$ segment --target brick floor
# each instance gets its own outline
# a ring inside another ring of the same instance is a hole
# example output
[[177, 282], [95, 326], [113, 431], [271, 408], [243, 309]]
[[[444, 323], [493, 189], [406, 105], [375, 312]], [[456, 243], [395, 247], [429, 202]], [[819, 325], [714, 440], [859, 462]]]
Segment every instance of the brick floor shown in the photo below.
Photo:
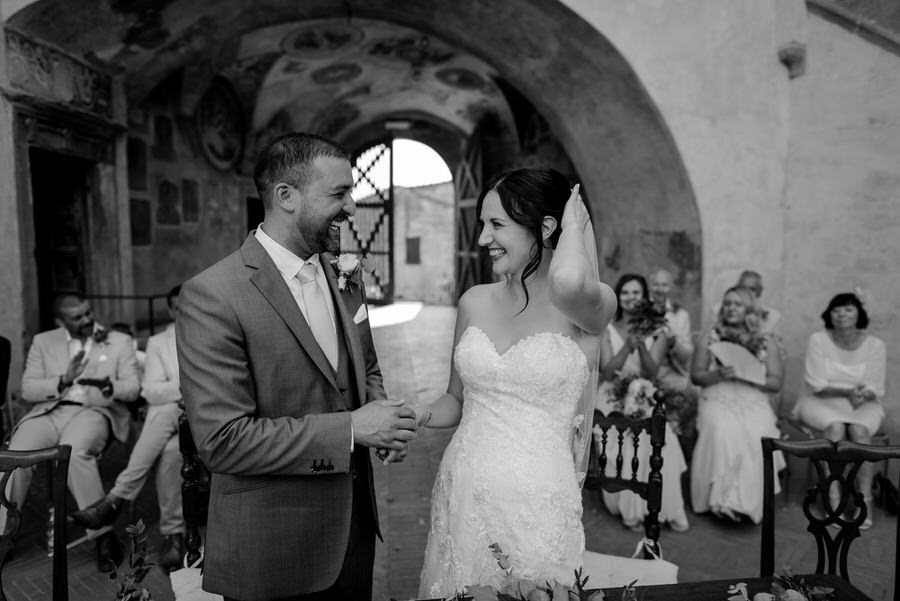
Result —
[[[427, 430], [411, 444], [409, 456], [403, 464], [375, 467], [377, 492], [385, 543], [377, 545], [373, 597], [375, 601], [414, 597], [426, 539], [430, 491], [441, 455], [453, 432], [449, 430]], [[393, 398], [432, 400], [445, 389], [448, 374], [454, 310], [447, 307], [425, 307], [412, 321], [375, 329], [375, 337], [387, 390]], [[737, 577], [756, 574], [759, 564], [760, 527], [751, 525], [731, 525], [707, 516], [689, 514], [691, 529], [683, 534], [664, 529], [661, 538], [665, 556], [679, 565], [679, 580], [686, 581]], [[877, 601], [885, 601], [893, 596], [896, 518], [875, 509], [875, 527], [854, 542], [848, 568], [855, 585]], [[9, 601], [49, 600], [50, 563], [41, 546], [42, 529], [38, 527], [42, 492], [37, 477], [28, 512], [29, 526], [18, 542], [17, 555], [4, 571], [3, 582]], [[799, 501], [805, 475], [802, 463], [793, 467], [792, 498], [787, 505], [779, 498], [776, 543], [776, 567], [790, 563], [798, 572], [811, 571], [815, 568], [815, 549], [812, 537], [806, 532]], [[632, 553], [637, 537], [606, 513], [594, 492], [584, 494], [584, 520], [588, 549], [622, 555]], [[69, 588], [71, 601], [113, 600], [117, 586], [95, 570], [92, 548], [84, 545], [69, 551]], [[158, 545], [158, 512], [151, 478], [135, 504], [135, 514], [151, 525], [151, 545]], [[168, 601], [173, 598], [166, 575], [155, 569], [145, 583], [156, 601]], [[124, 453], [114, 448], [103, 458], [103, 478], [109, 485], [125, 461]], [[129, 517], [122, 515], [115, 526], [120, 539], [125, 540], [124, 529]]]

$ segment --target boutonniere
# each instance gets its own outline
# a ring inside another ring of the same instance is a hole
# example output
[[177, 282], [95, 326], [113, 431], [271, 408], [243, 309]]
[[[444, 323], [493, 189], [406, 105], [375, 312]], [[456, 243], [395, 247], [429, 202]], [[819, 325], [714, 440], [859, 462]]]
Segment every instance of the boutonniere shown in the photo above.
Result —
[[334, 259], [330, 261], [336, 272], [338, 277], [338, 289], [342, 291], [347, 290], [350, 285], [360, 285], [356, 282], [354, 282], [352, 278], [361, 271], [371, 272], [371, 268], [367, 257], [360, 258], [359, 256], [351, 253], [342, 253]]
[[99, 344], [103, 344], [107, 343], [109, 334], [109, 329], [99, 328], [93, 332], [92, 336], [95, 342]]

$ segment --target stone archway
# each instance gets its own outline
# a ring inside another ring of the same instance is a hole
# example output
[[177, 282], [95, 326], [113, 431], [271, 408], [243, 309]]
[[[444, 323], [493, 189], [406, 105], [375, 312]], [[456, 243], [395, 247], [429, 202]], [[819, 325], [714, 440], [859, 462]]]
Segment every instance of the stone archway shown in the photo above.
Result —
[[[474, 0], [451, 3], [405, 0], [353, 0], [339, 4], [324, 0], [299, 3], [282, 0], [195, 2], [177, 0], [148, 9], [141, 3], [85, 1], [83, 12], [74, 13], [64, 0], [39, 0], [9, 17], [8, 25], [81, 56], [87, 56], [120, 71], [129, 102], [140, 102], [158, 83], [187, 65], [191, 70], [190, 83], [181, 90], [182, 111], [190, 110], [204, 86], [215, 74], [235, 67], [252, 33], [283, 26], [285, 37], [299, 24], [330, 19], [349, 23], [369, 21], [391, 24], [421, 33], [427, 39], [466, 53], [483, 62], [534, 106], [572, 161], [594, 208], [602, 265], [608, 280], [625, 271], [647, 271], [656, 264], [671, 268], [687, 286], [685, 304], [698, 315], [701, 265], [699, 212], [678, 150], [654, 103], [626, 60], [599, 31], [595, 30], [564, 2], [553, 0], [516, 0], [487, 4]], [[287, 52], [319, 43], [300, 36], [277, 50], [278, 57], [266, 52], [239, 74], [260, 84]], [[312, 113], [311, 121], [327, 122], [335, 133], [359, 127], [351, 110], [338, 111]], [[336, 59], [319, 77], [338, 79], [352, 75], [355, 68]], [[292, 117], [297, 128], [303, 113], [295, 110]], [[248, 109], [251, 119], [259, 117], [258, 106]], [[384, 53], [405, 51], [396, 47], [379, 49]], [[463, 119], [473, 128], [478, 115]], [[376, 112], [357, 116], [371, 121]], [[512, 125], [521, 132], [521, 122]]]

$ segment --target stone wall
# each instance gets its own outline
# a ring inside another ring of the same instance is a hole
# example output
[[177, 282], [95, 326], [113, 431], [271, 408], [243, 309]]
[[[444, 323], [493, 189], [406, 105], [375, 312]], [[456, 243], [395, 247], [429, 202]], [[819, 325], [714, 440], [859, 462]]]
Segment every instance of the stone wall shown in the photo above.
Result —
[[[737, 0], [726, 5], [698, 0], [667, 3], [656, 0], [637, 0], [625, 3], [612, 0], [566, 0], [567, 4], [606, 36], [630, 63], [670, 130], [680, 152], [699, 208], [703, 239], [703, 327], [711, 325], [711, 307], [745, 267], [761, 271], [766, 283], [764, 302], [782, 310], [788, 372], [782, 412], [787, 412], [802, 387], [802, 359], [808, 335], [822, 326], [817, 317], [833, 294], [860, 285], [871, 290], [874, 321], [870, 332], [886, 340], [889, 358], [889, 430], [900, 430], [900, 404], [890, 400], [897, 389], [899, 358], [896, 325], [900, 286], [890, 270], [900, 257], [900, 134], [900, 106], [896, 101], [900, 87], [900, 59], [896, 45], [880, 42], [834, 23], [827, 13], [798, 0]], [[777, 52], [792, 41], [806, 47], [805, 73], [791, 79]], [[641, 214], [629, 216], [639, 228]]]
[[[394, 295], [396, 301], [420, 301], [431, 304], [452, 304], [455, 287], [455, 234], [453, 228], [455, 221], [455, 192], [453, 183], [443, 183], [411, 188], [394, 188], [394, 266], [395, 284]], [[407, 238], [418, 238], [420, 262], [414, 265], [407, 262]]]
[[789, 390], [799, 390], [802, 376], [802, 358], [809, 334], [822, 327], [819, 316], [833, 295], [860, 287], [868, 291], [871, 322], [870, 332], [886, 342], [888, 354], [887, 430], [900, 432], [900, 380], [900, 331], [897, 326], [900, 309], [900, 283], [895, 274], [900, 260], [900, 103], [900, 49], [889, 50], [870, 43], [835, 23], [810, 15], [807, 25], [807, 74], [792, 81], [790, 101], [791, 131], [785, 204], [783, 301], [790, 372]]
[[[258, 224], [247, 224], [247, 205], [256, 195], [251, 178], [215, 168], [205, 157], [196, 138], [198, 130], [192, 118], [178, 115], [176, 89], [164, 86], [155, 91], [145, 103], [129, 109], [128, 152], [130, 204], [134, 274], [134, 293], [138, 295], [164, 294], [173, 286], [185, 281], [240, 247], [249, 229]], [[166, 319], [165, 301], [157, 302], [156, 316], [161, 319]], [[144, 323], [148, 313], [144, 310], [136, 315], [138, 323]]]

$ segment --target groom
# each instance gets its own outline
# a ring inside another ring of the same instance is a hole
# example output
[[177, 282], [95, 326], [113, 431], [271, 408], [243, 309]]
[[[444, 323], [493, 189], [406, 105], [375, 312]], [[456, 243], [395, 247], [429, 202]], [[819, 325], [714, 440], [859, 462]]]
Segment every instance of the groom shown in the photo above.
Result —
[[353, 182], [348, 154], [333, 142], [310, 134], [288, 133], [273, 140], [259, 155], [254, 176], [265, 211], [264, 223], [247, 238], [241, 249], [192, 279], [182, 287], [176, 336], [184, 402], [197, 448], [212, 475], [203, 583], [203, 589], [238, 601], [371, 599], [375, 536], [379, 533], [369, 447], [379, 448], [379, 457], [391, 450], [402, 456], [416, 429], [414, 411], [386, 399], [365, 305], [362, 277], [358, 270], [339, 287], [331, 254], [339, 249], [341, 223], [356, 212], [350, 193]]

